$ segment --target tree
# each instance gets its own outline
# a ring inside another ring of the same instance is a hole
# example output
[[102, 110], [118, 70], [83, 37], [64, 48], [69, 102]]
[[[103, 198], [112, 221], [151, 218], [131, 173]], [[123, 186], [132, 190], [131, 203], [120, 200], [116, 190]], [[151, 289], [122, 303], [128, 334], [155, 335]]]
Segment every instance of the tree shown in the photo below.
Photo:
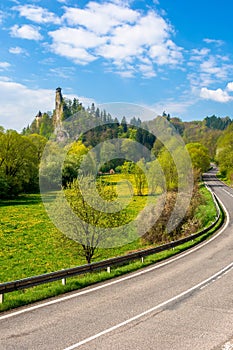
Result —
[[29, 140], [27, 136], [23, 136], [12, 130], [8, 130], [4, 133], [0, 133], [0, 170], [2, 181], [5, 185], [4, 186], [5, 189], [8, 188], [8, 194], [13, 195], [17, 194], [23, 191], [25, 184], [29, 183], [33, 176], [35, 176], [38, 165], [38, 161], [35, 156], [36, 152], [36, 148], [33, 143]]
[[202, 144], [198, 143], [190, 143], [186, 145], [186, 147], [190, 155], [191, 161], [192, 161], [192, 165], [195, 170], [200, 173], [206, 172], [209, 169], [210, 165], [210, 159], [207, 148], [205, 148]]
[[[96, 185], [97, 195], [94, 193], [92, 185], [95, 183], [95, 178], [89, 175], [71, 182], [65, 191], [65, 197], [70, 206], [70, 208], [65, 204], [62, 192], [56, 207], [53, 210], [54, 214], [57, 221], [70, 238], [80, 243], [82, 247], [85, 258], [88, 264], [91, 263], [92, 258], [99, 246], [111, 238], [107, 233], [107, 229], [111, 230], [125, 223], [126, 217], [123, 211], [119, 211], [118, 204], [114, 202], [116, 195], [112, 187], [102, 181], [98, 181]], [[111, 204], [111, 211], [108, 210]], [[72, 213], [69, 212], [71, 207]]]
[[177, 190], [178, 186], [178, 177], [176, 165], [172, 156], [170, 152], [164, 147], [160, 152], [157, 159], [163, 171], [166, 184], [166, 189], [169, 191], [174, 190], [172, 191]]
[[42, 116], [40, 124], [40, 128], [39, 133], [40, 135], [45, 137], [45, 138], [49, 139], [54, 130], [54, 127], [52, 118], [48, 113], [44, 113]]
[[126, 133], [128, 129], [127, 120], [126, 122], [126, 117], [124, 116], [121, 121], [121, 126], [124, 134], [125, 133]]
[[40, 185], [42, 192], [49, 190], [57, 190], [61, 188], [62, 182], [62, 166], [64, 161], [65, 155], [64, 156], [65, 151], [63, 148], [59, 147], [58, 143], [52, 142], [53, 141], [48, 141], [44, 150], [42, 158], [40, 164]]
[[225, 177], [232, 182], [233, 182], [233, 124], [231, 124], [224, 132], [220, 138], [219, 138], [217, 143], [216, 160], [219, 166], [221, 174]]
[[139, 160], [139, 161], [135, 163], [126, 161], [121, 167], [121, 171], [128, 179], [129, 180], [133, 180], [135, 185], [136, 191], [136, 195], [141, 196], [143, 195], [144, 189], [147, 183], [146, 176], [147, 169], [146, 164], [144, 159], [143, 158]]
[[36, 134], [30, 134], [32, 135], [28, 135], [27, 137], [32, 143], [35, 147], [35, 157], [38, 163], [38, 165], [40, 161], [46, 144], [48, 140], [44, 137], [40, 135]]
[[147, 172], [145, 160], [142, 157], [135, 165], [134, 163], [133, 172], [136, 188], [137, 194], [138, 196], [142, 196], [144, 191], [144, 189], [147, 183], [146, 176], [146, 172]]
[[[67, 184], [71, 182], [78, 177], [78, 174], [80, 169], [80, 165], [82, 161], [85, 161], [85, 155], [88, 153], [89, 149], [80, 141], [76, 141], [67, 147], [68, 151], [66, 156], [64, 162], [62, 170], [62, 185], [66, 188]], [[88, 173], [88, 162], [85, 162], [86, 166], [81, 167]], [[90, 164], [90, 156], [88, 159]]]
[[161, 167], [157, 159], [148, 163], [149, 169], [148, 176], [149, 180], [150, 194], [152, 195], [156, 194], [157, 190], [159, 192], [163, 192], [165, 189], [165, 181]]

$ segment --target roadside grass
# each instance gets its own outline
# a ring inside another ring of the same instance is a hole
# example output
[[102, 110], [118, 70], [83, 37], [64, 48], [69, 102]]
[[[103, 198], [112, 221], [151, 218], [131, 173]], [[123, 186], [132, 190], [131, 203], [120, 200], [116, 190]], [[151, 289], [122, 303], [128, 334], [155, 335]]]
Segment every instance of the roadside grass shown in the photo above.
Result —
[[216, 208], [214, 203], [213, 200], [212, 194], [208, 191], [204, 185], [205, 184], [200, 184], [199, 190], [201, 194], [203, 199], [203, 203], [199, 205], [195, 213], [195, 218], [197, 218], [201, 223], [202, 228], [204, 228], [208, 226], [214, 219], [216, 215]]
[[[1, 282], [5, 282], [41, 274], [85, 264], [85, 260], [82, 256], [81, 249], [79, 245], [62, 234], [52, 223], [47, 215], [39, 195], [29, 195], [20, 197], [15, 200], [4, 201], [0, 201], [0, 209], [1, 213], [0, 226], [0, 234], [2, 250], [1, 257]], [[139, 260], [131, 263], [124, 266], [112, 268], [110, 273], [103, 271], [85, 275], [69, 278], [65, 286], [59, 281], [42, 285], [32, 288], [6, 294], [4, 303], [0, 305], [0, 311], [4, 311], [61, 294], [88, 286], [115, 277], [125, 274], [170, 257], [198, 243], [213, 233], [216, 229], [212, 229], [211, 231], [193, 241], [184, 244], [174, 249], [158, 253], [145, 258], [143, 263]], [[136, 250], [149, 248], [142, 240], [139, 239], [120, 248], [99, 249], [93, 261], [103, 260], [115, 256], [123, 255]], [[207, 217], [203, 222], [203, 227], [208, 225], [213, 222], [216, 215], [215, 207], [210, 193], [205, 187], [201, 186], [201, 191], [207, 200], [196, 212], [197, 217]], [[142, 205], [136, 196], [137, 209], [133, 216]]]

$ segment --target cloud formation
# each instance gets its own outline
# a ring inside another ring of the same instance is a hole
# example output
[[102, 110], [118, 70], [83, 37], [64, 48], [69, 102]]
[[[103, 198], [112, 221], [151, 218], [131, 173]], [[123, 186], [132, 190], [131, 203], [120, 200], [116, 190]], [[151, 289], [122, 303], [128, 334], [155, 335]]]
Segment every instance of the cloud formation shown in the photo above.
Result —
[[6, 62], [0, 62], [0, 71], [6, 70], [7, 69], [11, 66], [10, 63]]
[[233, 82], [229, 82], [227, 85], [227, 90], [233, 92]]
[[217, 102], [225, 103], [229, 102], [233, 100], [233, 96], [231, 96], [225, 91], [220, 88], [213, 90], [205, 88], [202, 88], [200, 93], [200, 97], [207, 100], [211, 100]]
[[204, 38], [206, 39], [203, 39], [204, 42], [208, 44], [214, 44], [218, 46], [220, 46], [224, 44], [224, 41], [216, 39]]
[[40, 29], [40, 28], [30, 25], [24, 24], [26, 25], [18, 26], [20, 25], [15, 25], [12, 27], [10, 32], [12, 37], [17, 37], [23, 39], [34, 40], [39, 41], [37, 40], [42, 40], [43, 38], [39, 31]]
[[57, 24], [61, 23], [61, 20], [54, 13], [50, 12], [46, 9], [39, 6], [31, 5], [26, 5], [16, 6], [12, 9], [19, 11], [20, 16], [32, 21], [40, 24], [47, 23], [52, 23]]
[[[59, 17], [52, 12], [39, 6], [33, 5], [20, 5], [13, 8], [20, 16], [29, 20], [35, 24], [50, 24], [57, 25], [57, 28], [53, 28], [47, 32], [52, 42], [47, 44], [52, 52], [60, 56], [65, 57], [77, 64], [86, 65], [94, 61], [104, 59], [106, 62], [107, 70], [111, 70], [125, 77], [130, 77], [139, 74], [146, 78], [152, 77], [156, 76], [156, 70], [160, 67], [168, 65], [172, 68], [180, 66], [183, 59], [182, 48], [176, 45], [172, 38], [174, 34], [172, 26], [158, 13], [154, 10], [143, 11], [131, 9], [127, 1], [112, 0], [100, 3], [96, 1], [90, 1], [84, 8], [63, 6], [64, 13]], [[33, 25], [25, 24], [21, 26], [15, 24], [11, 29], [11, 35], [19, 38], [35, 40], [42, 40], [42, 36], [40, 33], [40, 28]]]
[[11, 54], [18, 55], [23, 54], [28, 55], [26, 51], [27, 50], [25, 50], [22, 48], [18, 46], [14, 47], [10, 47], [9, 50], [9, 51]]

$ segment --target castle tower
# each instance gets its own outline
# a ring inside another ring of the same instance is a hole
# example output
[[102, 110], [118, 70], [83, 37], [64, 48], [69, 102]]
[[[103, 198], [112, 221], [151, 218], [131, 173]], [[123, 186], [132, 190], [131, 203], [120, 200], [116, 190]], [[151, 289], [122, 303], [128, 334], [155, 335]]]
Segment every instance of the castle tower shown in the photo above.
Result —
[[62, 90], [59, 86], [56, 90], [55, 103], [55, 127], [61, 126], [62, 122], [63, 106], [63, 99], [61, 91]]
[[36, 120], [36, 126], [38, 130], [39, 127], [42, 119], [42, 115], [41, 111], [39, 111], [35, 118]]

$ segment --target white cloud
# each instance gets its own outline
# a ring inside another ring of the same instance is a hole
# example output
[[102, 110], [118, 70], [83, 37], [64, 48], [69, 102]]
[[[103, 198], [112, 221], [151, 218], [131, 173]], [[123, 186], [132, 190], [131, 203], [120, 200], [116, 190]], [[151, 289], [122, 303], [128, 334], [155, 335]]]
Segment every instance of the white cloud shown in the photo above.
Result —
[[30, 25], [22, 25], [21, 27], [18, 25], [14, 25], [11, 29], [11, 35], [14, 37], [31, 40], [42, 40], [42, 37], [39, 31], [40, 28]]
[[211, 90], [206, 88], [202, 88], [200, 92], [200, 97], [207, 100], [210, 100], [223, 103], [226, 103], [233, 100], [233, 97], [231, 96], [225, 91], [219, 88], [216, 90]]
[[104, 42], [105, 39], [97, 36], [94, 33], [88, 32], [81, 28], [78, 29], [74, 28], [69, 28], [65, 27], [49, 33], [49, 34], [53, 39], [53, 43], [50, 48], [57, 54], [71, 59], [78, 64], [87, 64], [95, 60], [96, 56], [91, 49], [92, 49]]
[[126, 70], [120, 70], [115, 72], [123, 78], [130, 78], [134, 77], [135, 73], [134, 69], [130, 69]]
[[156, 76], [156, 74], [153, 68], [152, 64], [139, 64], [138, 67], [139, 71], [142, 73], [145, 78], [151, 78]]
[[115, 26], [121, 25], [124, 23], [132, 23], [136, 21], [139, 16], [138, 12], [130, 9], [120, 4], [115, 4], [107, 2], [100, 4], [96, 2], [89, 2], [85, 9], [73, 8], [65, 7], [65, 13], [63, 19], [67, 21], [68, 24], [72, 26], [80, 25], [85, 27], [89, 31], [94, 32], [98, 34], [105, 34], [112, 31]]
[[224, 41], [215, 39], [204, 38], [206, 39], [203, 39], [204, 42], [208, 44], [214, 44], [218, 46], [220, 46], [224, 44]]
[[232, 92], [233, 90], [233, 82], [229, 82], [227, 85], [227, 90]]
[[229, 61], [229, 57], [225, 55], [213, 55], [211, 50], [209, 52], [205, 49], [200, 50], [192, 50], [191, 55], [191, 60], [189, 63], [190, 71], [187, 77], [190, 81], [192, 87], [198, 88], [203, 87], [208, 87], [214, 83], [228, 80], [233, 68], [233, 65]]
[[6, 62], [0, 62], [0, 71], [2, 71], [7, 69], [12, 65], [10, 63]]
[[3, 22], [4, 16], [5, 18], [5, 13], [4, 12], [0, 10], [0, 24], [4, 23]]
[[47, 111], [54, 109], [54, 100], [55, 92], [51, 90], [43, 89], [37, 89], [33, 90], [28, 88], [24, 85], [11, 81], [7, 81], [0, 79], [0, 94], [2, 99], [5, 103], [0, 104], [0, 125], [6, 128], [11, 128], [20, 131], [26, 126], [31, 123], [34, 117], [40, 109], [41, 110]]
[[182, 49], [178, 47], [170, 40], [166, 41], [168, 42], [164, 42], [157, 44], [159, 45], [153, 45], [150, 50], [150, 55], [153, 60], [159, 65], [167, 65], [165, 64], [172, 65], [177, 65], [183, 61], [183, 56], [181, 50]]
[[200, 61], [204, 59], [203, 58], [209, 54], [210, 50], [206, 48], [201, 48], [203, 49], [198, 50], [200, 49], [194, 49], [191, 51], [191, 55], [190, 60], [196, 61]]
[[230, 75], [233, 68], [233, 64], [226, 63], [226, 58], [225, 56], [221, 56], [217, 55], [219, 56], [210, 56], [208, 60], [204, 61], [200, 66], [201, 75], [202, 73], [211, 79], [217, 80], [221, 80], [223, 81], [228, 79], [229, 73]]
[[51, 74], [52, 75], [54, 76], [63, 78], [68, 79], [73, 78], [73, 77], [75, 73], [75, 68], [73, 67], [58, 67], [56, 68], [52, 68], [49, 70]]
[[208, 60], [203, 62], [200, 66], [201, 70], [203, 73], [212, 74], [216, 75], [218, 77], [222, 77], [224, 73], [222, 69], [222, 67], [218, 66], [214, 58], [215, 57], [210, 57]]
[[70, 45], [77, 48], [82, 48], [89, 49], [94, 48], [101, 44], [105, 42], [105, 38], [97, 36], [95, 33], [90, 32], [86, 31], [82, 28], [77, 28], [79, 29], [74, 28], [62, 27], [62, 28], [55, 31], [53, 31], [49, 32], [49, 35], [53, 38], [54, 42], [58, 44], [61, 43], [69, 44]]
[[20, 5], [22, 6], [17, 6], [12, 9], [19, 11], [21, 17], [24, 17], [34, 22], [42, 24], [43, 23], [52, 23], [57, 24], [61, 23], [61, 20], [54, 13], [50, 12], [46, 9], [39, 6], [31, 5]]
[[18, 55], [23, 54], [28, 55], [27, 53], [23, 48], [16, 46], [17, 47], [13, 47], [9, 48], [9, 52], [12, 54]]
[[52, 51], [57, 54], [68, 58], [78, 64], [87, 64], [97, 59], [102, 58], [106, 60], [109, 66], [115, 66], [117, 73], [125, 77], [131, 77], [135, 74], [136, 70], [145, 77], [152, 77], [156, 75], [155, 69], [154, 65], [162, 66], [166, 65], [174, 67], [181, 64], [183, 59], [182, 49], [175, 44], [171, 39], [173, 33], [173, 29], [169, 23], [155, 11], [151, 11], [144, 13], [136, 10], [130, 9], [127, 3], [119, 1], [99, 3], [92, 1], [87, 4], [85, 8], [75, 8], [65, 7], [65, 13], [62, 18], [70, 27], [64, 26], [57, 30], [48, 32], [53, 40], [51, 47]]

